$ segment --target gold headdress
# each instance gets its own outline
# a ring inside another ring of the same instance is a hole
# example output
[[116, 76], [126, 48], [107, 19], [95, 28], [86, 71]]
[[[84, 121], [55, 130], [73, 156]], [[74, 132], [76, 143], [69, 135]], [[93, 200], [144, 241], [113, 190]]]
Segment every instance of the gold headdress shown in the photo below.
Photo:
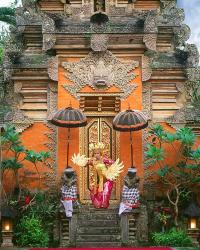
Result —
[[105, 147], [105, 145], [101, 142], [97, 142], [99, 143], [90, 143], [89, 145], [89, 149], [90, 151], [99, 150], [103, 152], [103, 151]]

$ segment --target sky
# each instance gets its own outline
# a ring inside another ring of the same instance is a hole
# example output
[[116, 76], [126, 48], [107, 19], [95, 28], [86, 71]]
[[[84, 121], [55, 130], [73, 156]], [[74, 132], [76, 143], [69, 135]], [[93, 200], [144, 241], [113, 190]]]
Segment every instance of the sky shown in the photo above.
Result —
[[[190, 43], [195, 43], [198, 47], [200, 52], [200, 27], [199, 23], [200, 15], [200, 0], [177, 0], [177, 3], [178, 7], [183, 8], [185, 12], [185, 22], [190, 28], [192, 33], [190, 39], [187, 41]], [[1, 0], [0, 3], [0, 7], [9, 5], [15, 0]]]
[[200, 15], [200, 0], [178, 0], [177, 3], [178, 7], [180, 7], [184, 9], [185, 13], [185, 20], [184, 22], [189, 26], [191, 30], [191, 34], [190, 39], [186, 42], [191, 43], [193, 43], [197, 45], [200, 52], [200, 27], [199, 23]]

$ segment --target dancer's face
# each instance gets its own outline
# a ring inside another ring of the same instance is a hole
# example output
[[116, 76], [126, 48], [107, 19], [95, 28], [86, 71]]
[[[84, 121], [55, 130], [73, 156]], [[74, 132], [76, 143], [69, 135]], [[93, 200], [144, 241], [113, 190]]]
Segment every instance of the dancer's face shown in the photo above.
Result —
[[100, 150], [95, 150], [94, 153], [94, 158], [96, 158], [98, 160], [102, 159], [101, 158], [101, 154]]

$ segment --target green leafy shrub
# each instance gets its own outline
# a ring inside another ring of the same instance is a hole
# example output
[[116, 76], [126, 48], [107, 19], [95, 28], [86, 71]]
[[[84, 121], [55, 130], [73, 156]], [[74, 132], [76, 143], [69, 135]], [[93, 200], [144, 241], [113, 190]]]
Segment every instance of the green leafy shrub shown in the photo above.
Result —
[[33, 216], [29, 217], [28, 216], [24, 216], [20, 221], [16, 229], [17, 229], [15, 234], [16, 240], [17, 245], [24, 247], [48, 247], [49, 237], [46, 231], [43, 229], [41, 221], [38, 217]]
[[174, 225], [178, 228], [179, 218], [179, 211], [182, 203], [182, 199], [185, 195], [188, 196], [193, 190], [199, 186], [200, 182], [200, 145], [198, 145], [196, 136], [190, 128], [185, 127], [178, 129], [172, 133], [167, 130], [160, 124], [154, 124], [149, 130], [149, 138], [147, 146], [147, 150], [145, 153], [145, 164], [147, 168], [145, 172], [145, 182], [155, 187], [157, 186], [161, 190], [168, 200], [170, 206], [173, 207], [174, 213]]
[[180, 230], [172, 229], [170, 231], [166, 232], [159, 232], [153, 233], [152, 240], [153, 240], [153, 244], [157, 246], [165, 246], [182, 247], [187, 247], [192, 246], [192, 242], [191, 240], [184, 231]]

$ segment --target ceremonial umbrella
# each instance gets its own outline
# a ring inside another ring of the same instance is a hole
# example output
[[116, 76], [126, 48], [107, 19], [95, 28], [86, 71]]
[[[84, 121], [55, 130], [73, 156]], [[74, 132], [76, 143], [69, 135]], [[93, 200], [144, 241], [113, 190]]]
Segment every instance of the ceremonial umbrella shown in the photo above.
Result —
[[129, 108], [128, 109], [119, 113], [114, 117], [113, 122], [113, 128], [118, 131], [125, 132], [130, 132], [130, 136], [131, 152], [131, 168], [134, 168], [133, 163], [133, 146], [132, 131], [137, 131], [146, 128], [148, 125], [148, 120], [147, 118], [141, 111], [137, 110], [133, 110]]
[[68, 128], [67, 148], [67, 169], [68, 167], [69, 149], [70, 130], [70, 128], [84, 127], [87, 123], [87, 119], [85, 115], [83, 114], [81, 110], [72, 108], [71, 106], [67, 107], [67, 108], [59, 110], [55, 113], [50, 121], [53, 124], [60, 127], [64, 127]]

